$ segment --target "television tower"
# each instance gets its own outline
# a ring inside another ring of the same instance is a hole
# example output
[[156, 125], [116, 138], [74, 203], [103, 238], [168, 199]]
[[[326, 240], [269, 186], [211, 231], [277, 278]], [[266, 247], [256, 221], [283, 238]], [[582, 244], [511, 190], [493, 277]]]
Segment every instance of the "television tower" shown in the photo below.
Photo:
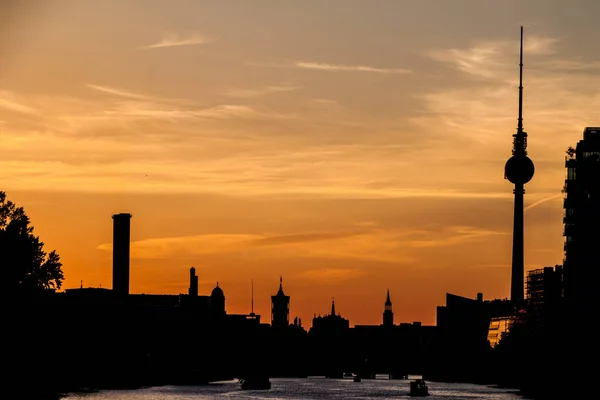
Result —
[[513, 145], [512, 156], [507, 161], [505, 165], [505, 178], [514, 184], [514, 211], [513, 234], [512, 262], [511, 279], [511, 299], [514, 304], [521, 303], [524, 297], [524, 185], [532, 179], [535, 170], [533, 162], [527, 155], [527, 133], [523, 131], [523, 87], [522, 83], [523, 71], [523, 28], [521, 25], [520, 52], [520, 59], [518, 121], [517, 133], [513, 135]]

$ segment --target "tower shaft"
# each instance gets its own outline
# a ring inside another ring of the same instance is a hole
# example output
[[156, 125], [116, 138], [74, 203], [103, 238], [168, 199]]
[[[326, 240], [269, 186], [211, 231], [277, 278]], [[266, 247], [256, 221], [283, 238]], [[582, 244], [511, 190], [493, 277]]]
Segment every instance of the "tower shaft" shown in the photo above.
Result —
[[514, 192], [514, 211], [513, 234], [512, 260], [511, 279], [511, 300], [514, 302], [521, 302], [524, 298], [524, 185], [516, 182]]

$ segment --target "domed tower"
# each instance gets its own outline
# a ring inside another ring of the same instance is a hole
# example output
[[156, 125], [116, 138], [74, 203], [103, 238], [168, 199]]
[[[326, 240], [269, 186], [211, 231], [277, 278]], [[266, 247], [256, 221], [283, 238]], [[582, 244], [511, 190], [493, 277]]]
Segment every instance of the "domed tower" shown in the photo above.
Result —
[[523, 27], [521, 27], [520, 52], [520, 63], [518, 121], [517, 133], [513, 135], [513, 146], [512, 155], [505, 164], [505, 178], [514, 184], [514, 211], [513, 234], [512, 264], [511, 275], [511, 299], [515, 305], [522, 302], [524, 298], [524, 195], [524, 185], [532, 179], [535, 170], [533, 162], [527, 155], [527, 134], [523, 129], [523, 120], [522, 116], [523, 100], [523, 88], [522, 84], [523, 68]]
[[271, 296], [272, 300], [272, 316], [271, 327], [289, 327], [290, 296], [285, 295], [282, 288], [282, 279], [280, 276], [280, 284], [279, 289], [276, 295]]
[[213, 318], [217, 319], [222, 317], [226, 314], [225, 307], [225, 298], [223, 290], [219, 286], [218, 281], [216, 287], [212, 290], [210, 299], [211, 311]]
[[393, 318], [394, 320], [392, 309], [392, 303], [390, 299], [390, 294], [388, 288], [387, 295], [383, 316], [383, 326], [388, 327], [390, 327], [394, 325]]

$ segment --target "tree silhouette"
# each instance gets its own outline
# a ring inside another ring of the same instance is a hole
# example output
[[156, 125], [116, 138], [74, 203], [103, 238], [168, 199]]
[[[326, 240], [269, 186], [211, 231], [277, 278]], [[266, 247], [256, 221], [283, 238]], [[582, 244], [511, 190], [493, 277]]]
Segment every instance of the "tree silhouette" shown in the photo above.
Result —
[[60, 289], [64, 277], [59, 255], [54, 251], [47, 254], [43, 249], [44, 243], [40, 241], [38, 237], [33, 234], [33, 226], [30, 226], [30, 220], [22, 207], [18, 207], [12, 202], [7, 200], [5, 192], [0, 191], [0, 273], [3, 277], [3, 289], [12, 294], [25, 294], [47, 289]]

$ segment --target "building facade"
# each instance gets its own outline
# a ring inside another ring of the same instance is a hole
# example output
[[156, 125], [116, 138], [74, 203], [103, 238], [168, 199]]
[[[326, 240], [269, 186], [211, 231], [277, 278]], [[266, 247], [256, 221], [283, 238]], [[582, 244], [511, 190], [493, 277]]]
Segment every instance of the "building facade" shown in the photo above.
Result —
[[526, 283], [527, 303], [526, 317], [528, 322], [532, 323], [538, 327], [546, 327], [558, 314], [562, 304], [563, 294], [563, 267], [559, 265], [552, 267], [545, 267], [540, 269], [530, 270], [527, 275]]
[[583, 139], [578, 142], [575, 148], [571, 148], [567, 151], [564, 208], [564, 215], [565, 257], [564, 261], [565, 283], [565, 296], [571, 306], [576, 310], [582, 310], [593, 304], [598, 302], [597, 282], [599, 278], [600, 264], [600, 187], [600, 127], [587, 127], [583, 133]]

